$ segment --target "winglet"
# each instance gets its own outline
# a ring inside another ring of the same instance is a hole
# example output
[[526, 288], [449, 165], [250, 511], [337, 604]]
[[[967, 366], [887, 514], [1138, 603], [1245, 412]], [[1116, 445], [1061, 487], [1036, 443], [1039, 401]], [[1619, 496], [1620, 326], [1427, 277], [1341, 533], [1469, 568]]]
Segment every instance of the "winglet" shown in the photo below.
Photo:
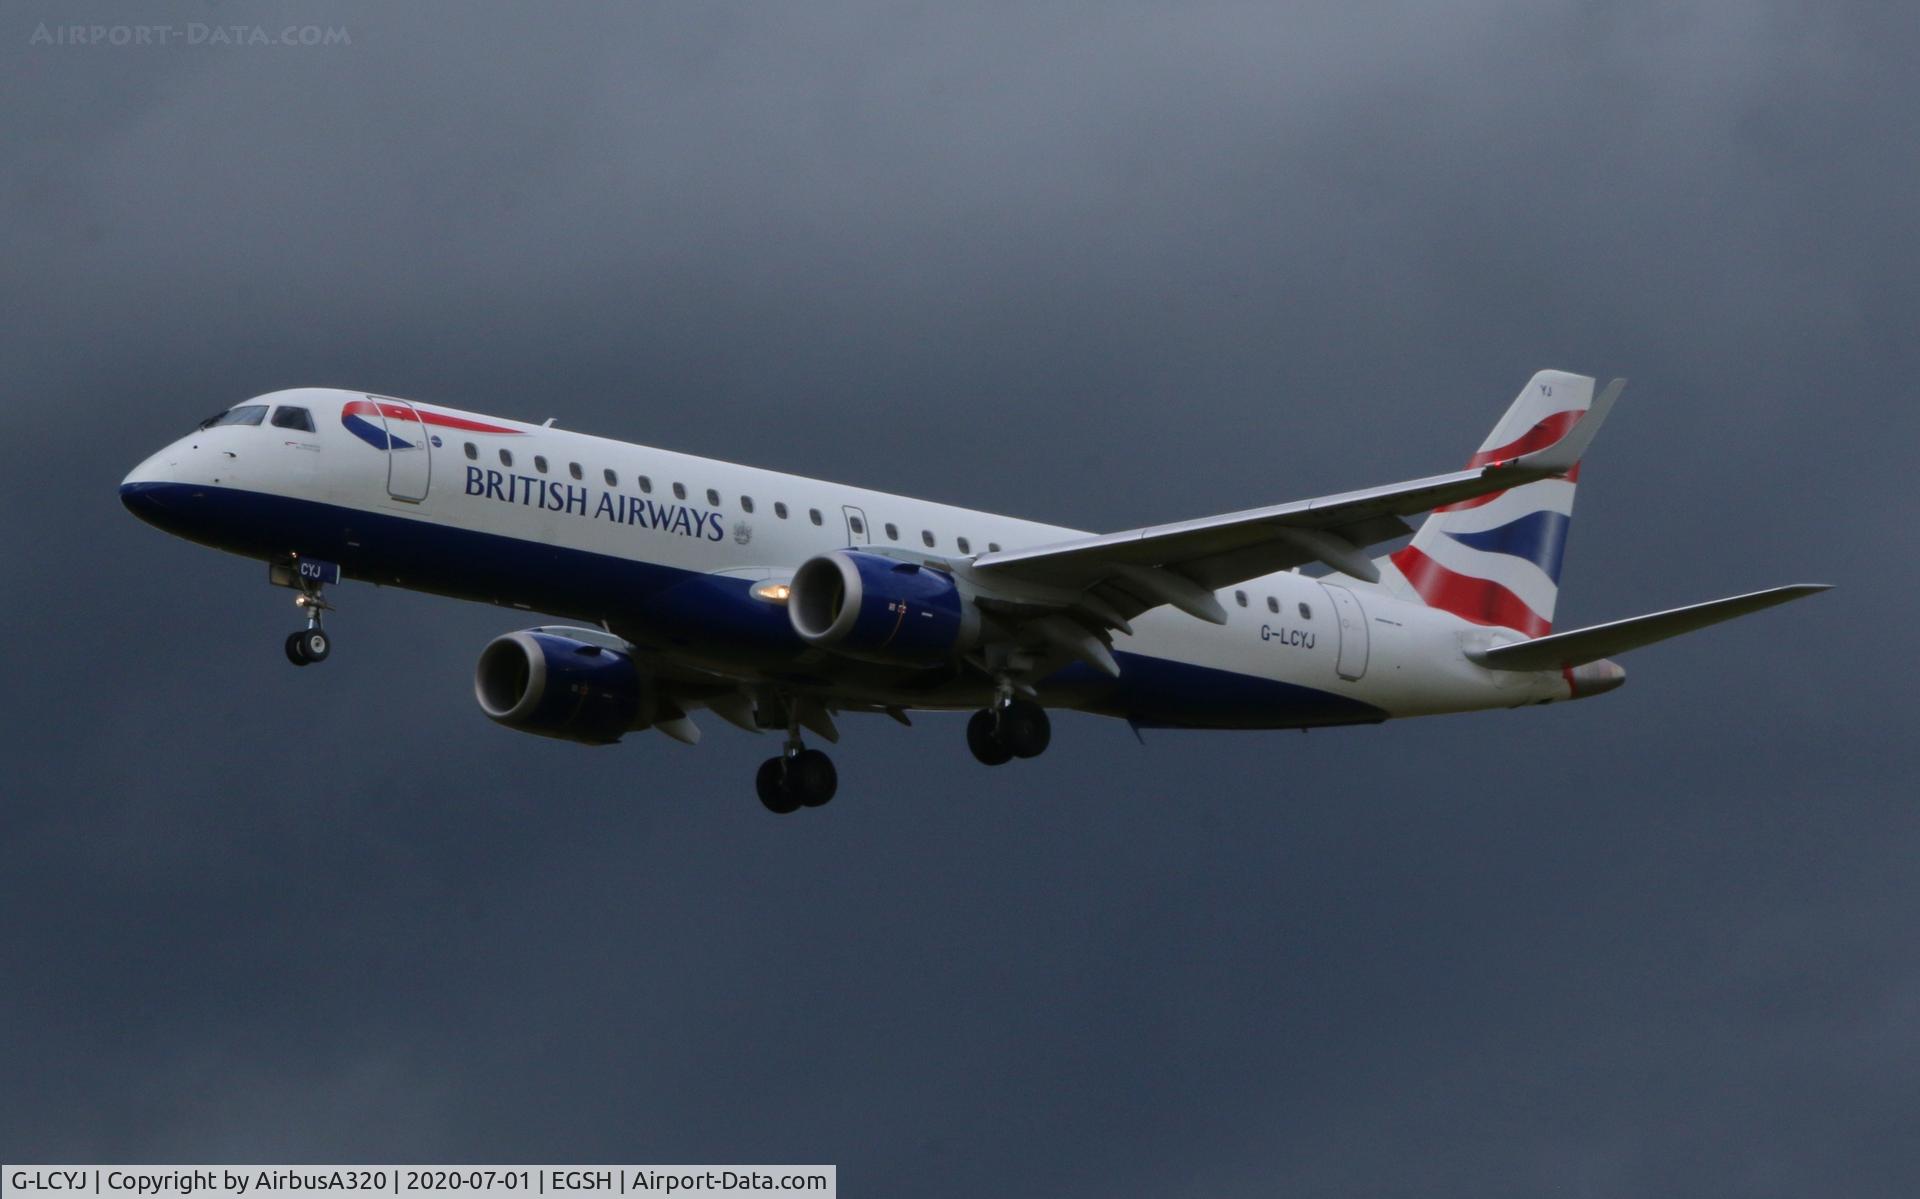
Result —
[[1504, 462], [1490, 465], [1488, 471], [1517, 468], [1549, 475], [1563, 474], [1573, 469], [1579, 462], [1626, 385], [1626, 378], [1615, 378], [1595, 397], [1582, 417], [1555, 443]]

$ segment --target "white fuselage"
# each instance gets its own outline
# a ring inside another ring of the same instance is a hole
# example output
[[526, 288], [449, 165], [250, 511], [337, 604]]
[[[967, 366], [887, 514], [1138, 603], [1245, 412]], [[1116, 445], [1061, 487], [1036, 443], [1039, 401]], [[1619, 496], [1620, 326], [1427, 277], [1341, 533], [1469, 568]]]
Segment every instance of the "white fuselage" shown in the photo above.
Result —
[[[416, 405], [424, 424], [395, 420], [387, 445], [377, 436], [382, 398], [325, 388], [265, 395], [251, 404], [306, 409], [312, 430], [262, 423], [204, 427], [149, 458], [122, 485], [127, 504], [146, 520], [197, 541], [269, 561], [309, 556], [339, 563], [349, 576], [590, 621], [629, 639], [656, 664], [749, 686], [777, 682], [850, 706], [976, 708], [987, 694], [980, 680], [847, 664], [790, 634], [783, 605], [751, 594], [754, 584], [785, 580], [809, 557], [848, 546], [962, 562], [988, 551], [1054, 543], [1085, 536], [1075, 530], [436, 406]], [[1076, 666], [1040, 683], [1043, 702], [1127, 717], [1141, 724], [1201, 727], [1300, 727], [1563, 700], [1574, 693], [1560, 672], [1487, 671], [1466, 654], [1522, 636], [1482, 626], [1343, 576], [1314, 577], [1288, 570], [1219, 592], [1228, 622], [1215, 626], [1166, 606], [1145, 612], [1111, 642], [1123, 672], [1117, 681]]]

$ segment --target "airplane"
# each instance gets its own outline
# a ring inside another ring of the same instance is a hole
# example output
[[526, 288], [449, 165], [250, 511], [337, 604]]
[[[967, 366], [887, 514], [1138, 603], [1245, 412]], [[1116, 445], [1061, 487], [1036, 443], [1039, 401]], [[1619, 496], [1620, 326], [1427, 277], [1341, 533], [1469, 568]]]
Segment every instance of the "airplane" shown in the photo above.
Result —
[[[700, 739], [696, 712], [785, 740], [755, 776], [760, 802], [780, 815], [828, 803], [838, 790], [836, 767], [802, 732], [836, 744], [840, 714], [969, 711], [967, 746], [987, 766], [1036, 757], [1051, 744], [1050, 708], [1096, 713], [1142, 728], [1303, 729], [1582, 699], [1619, 688], [1626, 675], [1610, 656], [1828, 589], [1824, 584], [1782, 586], [1559, 633], [1551, 627], [1581, 458], [1626, 384], [1558, 371], [1536, 373], [1462, 471], [1104, 536], [502, 418], [363, 392], [308, 387], [265, 394], [222, 411], [136, 467], [119, 486], [123, 504], [142, 520], [185, 539], [267, 562], [270, 582], [292, 589], [305, 621], [284, 643], [296, 666], [328, 659], [327, 588], [349, 578], [547, 614], [585, 625], [545, 624], [499, 635], [479, 653], [474, 694], [488, 718], [522, 732], [599, 746], [648, 728], [690, 745]], [[1372, 557], [1368, 548], [1410, 535], [1402, 547]]]

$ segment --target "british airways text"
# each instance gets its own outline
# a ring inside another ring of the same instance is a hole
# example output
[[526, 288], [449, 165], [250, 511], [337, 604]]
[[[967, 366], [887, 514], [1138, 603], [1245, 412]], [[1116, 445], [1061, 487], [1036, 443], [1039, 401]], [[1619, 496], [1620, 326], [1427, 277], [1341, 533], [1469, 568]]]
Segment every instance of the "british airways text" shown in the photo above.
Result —
[[589, 505], [593, 492], [589, 487], [473, 466], [466, 467], [466, 494], [543, 509], [669, 532], [682, 536], [718, 541], [724, 538], [724, 525], [719, 515], [678, 504], [664, 503], [641, 497], [601, 491], [597, 503]]

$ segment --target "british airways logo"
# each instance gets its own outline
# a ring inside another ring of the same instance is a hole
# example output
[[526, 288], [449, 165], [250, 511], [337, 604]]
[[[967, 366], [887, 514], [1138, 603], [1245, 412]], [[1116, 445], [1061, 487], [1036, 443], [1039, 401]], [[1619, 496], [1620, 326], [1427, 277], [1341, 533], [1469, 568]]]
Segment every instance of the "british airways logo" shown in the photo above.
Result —
[[681, 504], [659, 502], [644, 497], [599, 491], [596, 503], [594, 490], [586, 486], [470, 465], [466, 469], [465, 494], [501, 502], [607, 521], [613, 523], [656, 530], [693, 538], [720, 542], [726, 535], [721, 515]]
[[342, 407], [342, 425], [357, 438], [380, 451], [417, 449], [428, 436], [427, 427], [497, 435], [524, 436], [519, 430], [441, 413], [424, 410], [399, 402], [362, 399], [350, 401]]

